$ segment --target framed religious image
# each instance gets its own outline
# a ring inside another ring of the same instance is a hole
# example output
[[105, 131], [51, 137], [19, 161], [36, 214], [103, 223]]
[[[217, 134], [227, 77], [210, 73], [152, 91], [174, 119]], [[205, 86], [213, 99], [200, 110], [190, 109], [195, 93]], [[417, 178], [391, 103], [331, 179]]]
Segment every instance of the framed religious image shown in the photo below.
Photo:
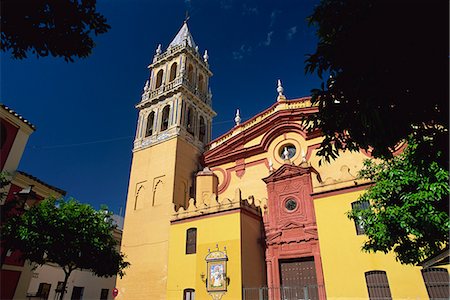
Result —
[[219, 291], [226, 290], [226, 266], [225, 261], [218, 261], [216, 262], [210, 262], [208, 266], [208, 290], [211, 291]]
[[228, 258], [226, 252], [218, 251], [213, 251], [208, 254], [206, 258], [207, 266], [207, 291], [211, 294], [216, 294], [213, 292], [225, 292], [227, 289], [227, 264]]

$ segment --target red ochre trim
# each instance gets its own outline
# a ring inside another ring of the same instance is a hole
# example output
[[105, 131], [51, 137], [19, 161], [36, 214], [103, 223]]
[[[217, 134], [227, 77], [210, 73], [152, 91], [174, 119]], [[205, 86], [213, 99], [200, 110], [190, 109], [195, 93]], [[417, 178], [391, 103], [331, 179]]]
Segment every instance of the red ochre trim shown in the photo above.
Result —
[[267, 169], [269, 169], [268, 160], [265, 158], [251, 162], [247, 163], [243, 160], [241, 165], [237, 165], [233, 167], [228, 168], [225, 170], [219, 167], [214, 167], [210, 169], [213, 171], [218, 171], [222, 173], [224, 178], [222, 183], [219, 184], [218, 189], [218, 193], [219, 195], [223, 193], [228, 187], [230, 183], [231, 179], [231, 173], [235, 171], [237, 172], [235, 173], [242, 172], [243, 172], [240, 177], [238, 173], [236, 175], [240, 178], [242, 177], [245, 172], [245, 168], [255, 166], [260, 164], [264, 164], [265, 165]]
[[310, 95], [305, 97], [303, 97], [284, 101], [276, 102], [268, 108], [259, 113], [253, 117], [237, 126], [234, 127], [230, 130], [218, 137], [207, 144], [206, 147], [208, 147], [213, 143], [231, 133], [236, 128], [241, 127], [254, 120], [258, 117], [264, 114], [272, 109], [280, 103], [289, 102], [303, 102], [311, 99]]
[[[289, 132], [297, 132], [307, 140], [321, 136], [321, 131], [315, 131], [309, 134], [303, 126], [293, 121], [301, 121], [303, 115], [316, 112], [317, 108], [314, 107], [310, 108], [306, 108], [283, 110], [275, 113], [254, 126], [236, 135], [215, 148], [207, 151], [203, 154], [203, 161], [210, 167], [234, 161], [240, 158], [244, 158], [262, 153], [266, 151], [270, 143], [274, 139], [282, 134]], [[242, 148], [245, 143], [259, 136], [263, 132], [267, 132], [259, 145], [247, 148]]]
[[346, 187], [335, 189], [330, 191], [326, 191], [314, 193], [311, 194], [313, 200], [321, 198], [334, 196], [352, 192], [354, 192], [366, 189], [372, 185], [374, 183], [364, 183], [356, 186]]
[[[319, 132], [308, 135], [303, 127], [297, 123], [293, 123], [294, 120], [285, 119], [280, 122], [277, 122], [277, 125], [273, 127], [273, 122], [270, 122], [261, 127], [254, 128], [250, 130], [257, 129], [257, 130], [254, 134], [250, 132], [248, 137], [247, 135], [237, 136], [239, 139], [232, 140], [204, 153], [203, 158], [204, 161], [207, 166], [211, 167], [235, 161], [239, 159], [246, 158], [266, 152], [269, 146], [274, 139], [285, 133], [292, 132], [298, 133], [306, 139], [306, 140], [320, 136]], [[266, 132], [262, 139], [260, 144], [247, 148], [239, 147], [240, 144], [257, 137], [262, 132]]]

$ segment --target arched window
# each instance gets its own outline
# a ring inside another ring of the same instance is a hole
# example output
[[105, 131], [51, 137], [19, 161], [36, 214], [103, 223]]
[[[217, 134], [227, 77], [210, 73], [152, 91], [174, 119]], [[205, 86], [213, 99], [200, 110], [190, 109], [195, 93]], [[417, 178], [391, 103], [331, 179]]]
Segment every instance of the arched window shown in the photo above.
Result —
[[202, 94], [204, 91], [204, 80], [203, 75], [199, 75], [198, 84], [198, 89]]
[[151, 136], [153, 133], [153, 126], [155, 113], [153, 111], [148, 115], [147, 120], [146, 129], [145, 133], [145, 137]]
[[169, 121], [170, 105], [166, 105], [163, 109], [162, 113], [161, 126], [161, 131], [166, 131], [169, 125]]
[[203, 142], [203, 143], [205, 142], [206, 130], [205, 122], [203, 117], [201, 116], [200, 115], [199, 126], [199, 140]]
[[197, 228], [189, 228], [186, 232], [186, 254], [195, 254], [196, 252], [196, 248], [197, 232]]
[[188, 75], [188, 81], [192, 84], [194, 81], [194, 73], [193, 66], [191, 65], [189, 65], [188, 70], [187, 77]]
[[195, 300], [195, 289], [189, 288], [188, 289], [184, 289], [183, 296], [183, 300]]
[[366, 281], [369, 297], [370, 300], [381, 299], [385, 299], [387, 300], [392, 298], [389, 285], [387, 276], [385, 271], [373, 270], [375, 271], [371, 271], [365, 272]]
[[170, 74], [169, 79], [170, 83], [172, 81], [176, 78], [177, 70], [177, 63], [173, 63], [170, 69]]
[[155, 88], [159, 88], [162, 84], [163, 76], [163, 70], [159, 70], [157, 74], [156, 80], [156, 84]]
[[186, 119], [186, 128], [189, 133], [193, 134], [194, 132], [194, 112], [192, 108], [190, 107], [188, 107]]

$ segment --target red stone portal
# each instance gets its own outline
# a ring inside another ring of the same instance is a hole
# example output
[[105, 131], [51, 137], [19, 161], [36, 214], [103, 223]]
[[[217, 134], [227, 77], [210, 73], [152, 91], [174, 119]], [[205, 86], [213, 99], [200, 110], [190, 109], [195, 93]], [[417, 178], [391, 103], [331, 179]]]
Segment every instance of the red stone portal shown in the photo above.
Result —
[[[266, 251], [267, 277], [269, 290], [269, 299], [274, 300], [280, 299], [282, 294], [294, 290], [301, 293], [304, 285], [311, 286], [308, 291], [310, 299], [326, 299], [315, 215], [313, 206], [311, 177], [313, 173], [318, 176], [317, 172], [305, 163], [305, 167], [285, 164], [269, 176], [263, 179], [267, 184], [268, 198], [268, 212], [264, 216]], [[283, 299], [290, 299], [290, 297], [283, 294]]]

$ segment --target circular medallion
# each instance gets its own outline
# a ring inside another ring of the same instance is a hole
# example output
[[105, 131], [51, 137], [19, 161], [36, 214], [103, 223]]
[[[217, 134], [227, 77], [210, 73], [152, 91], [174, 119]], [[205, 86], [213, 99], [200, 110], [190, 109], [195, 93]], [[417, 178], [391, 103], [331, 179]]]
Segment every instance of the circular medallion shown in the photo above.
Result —
[[297, 207], [297, 202], [293, 199], [288, 199], [285, 203], [285, 207], [288, 211], [292, 211], [296, 209]]

